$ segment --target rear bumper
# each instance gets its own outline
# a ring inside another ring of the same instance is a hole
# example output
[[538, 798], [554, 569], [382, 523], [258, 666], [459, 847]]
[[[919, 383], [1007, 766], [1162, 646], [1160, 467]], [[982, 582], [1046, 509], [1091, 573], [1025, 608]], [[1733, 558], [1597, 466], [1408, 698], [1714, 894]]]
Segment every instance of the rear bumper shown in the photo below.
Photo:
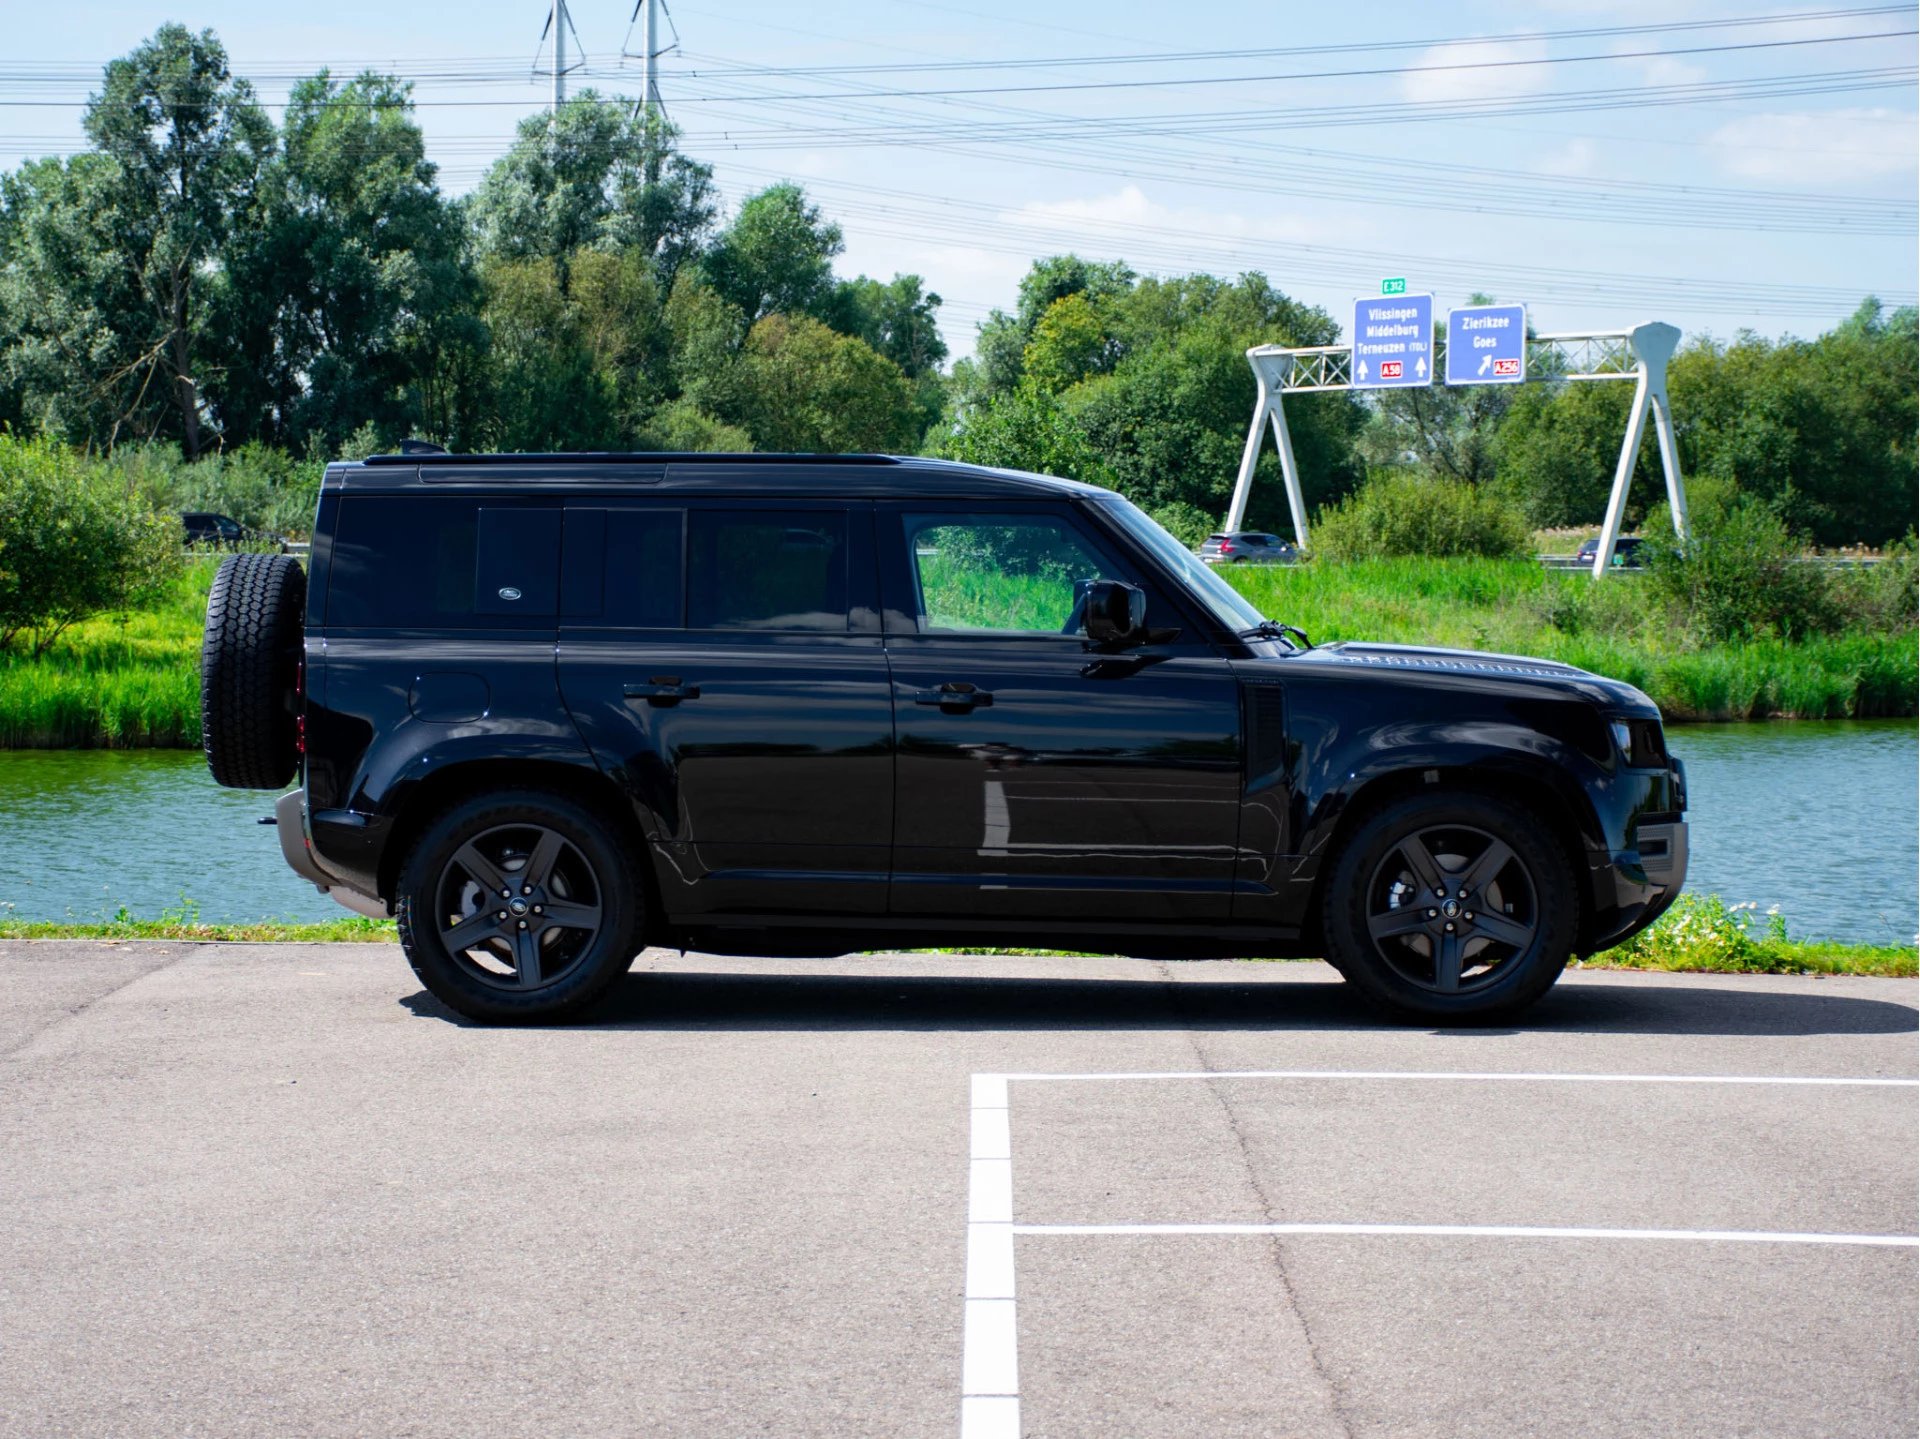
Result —
[[351, 911], [376, 918], [390, 917], [386, 904], [377, 897], [353, 888], [320, 866], [313, 853], [306, 828], [305, 790], [299, 789], [282, 796], [275, 803], [276, 830], [284, 860], [294, 872], [315, 885], [319, 891]]

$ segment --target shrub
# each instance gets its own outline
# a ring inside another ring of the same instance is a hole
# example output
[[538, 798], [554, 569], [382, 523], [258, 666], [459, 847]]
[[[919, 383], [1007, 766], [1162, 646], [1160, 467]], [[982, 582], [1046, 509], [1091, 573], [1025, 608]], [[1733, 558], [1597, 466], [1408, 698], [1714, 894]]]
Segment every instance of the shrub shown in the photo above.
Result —
[[182, 539], [178, 520], [155, 512], [143, 498], [118, 479], [65, 448], [45, 440], [22, 441], [0, 433], [0, 650], [25, 633], [38, 655], [66, 628], [94, 613], [139, 605], [158, 595], [178, 566]]
[[1477, 556], [1504, 559], [1526, 554], [1532, 534], [1521, 514], [1488, 491], [1462, 483], [1397, 472], [1376, 476], [1343, 503], [1321, 512], [1310, 542], [1316, 555], [1338, 561], [1416, 556], [1425, 557]]
[[1714, 495], [1693, 507], [1690, 538], [1683, 543], [1660, 533], [1653, 518], [1648, 525], [1656, 531], [1643, 548], [1652, 592], [1675, 621], [1714, 641], [1774, 636], [1790, 640], [1833, 630], [1840, 618], [1829, 573], [1823, 566], [1802, 562], [1801, 546], [1770, 507], [1751, 497]]
[[1880, 563], [1835, 572], [1833, 579], [1835, 604], [1851, 623], [1865, 629], [1894, 633], [1913, 628], [1920, 605], [1920, 566], [1916, 566], [1916, 540], [1912, 532], [1903, 540], [1888, 547]]
[[1619, 948], [1618, 955], [1657, 968], [1753, 972], [1796, 967], [1784, 949], [1787, 938], [1785, 922], [1775, 910], [1769, 912], [1763, 934], [1754, 934], [1755, 905], [1750, 902], [1729, 906], [1717, 895], [1681, 894], [1667, 914]]
[[311, 531], [324, 462], [318, 455], [304, 460], [255, 441], [230, 452], [216, 453], [195, 462], [184, 461], [172, 445], [153, 445], [121, 449], [102, 464], [126, 483], [146, 495], [155, 507], [166, 511], [201, 510], [224, 514], [250, 527], [274, 535], [305, 535]]

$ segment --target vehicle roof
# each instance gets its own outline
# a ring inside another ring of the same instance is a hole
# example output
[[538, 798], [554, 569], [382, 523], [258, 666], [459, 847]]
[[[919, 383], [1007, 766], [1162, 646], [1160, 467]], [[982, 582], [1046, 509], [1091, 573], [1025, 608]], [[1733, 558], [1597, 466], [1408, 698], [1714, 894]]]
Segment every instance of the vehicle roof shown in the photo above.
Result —
[[1068, 479], [944, 460], [870, 454], [823, 455], [792, 454], [608, 453], [548, 454], [422, 454], [382, 455], [329, 465], [323, 484], [329, 490], [415, 494], [444, 490], [527, 493], [634, 491], [806, 497], [927, 498], [1057, 497], [1106, 495], [1112, 492]]

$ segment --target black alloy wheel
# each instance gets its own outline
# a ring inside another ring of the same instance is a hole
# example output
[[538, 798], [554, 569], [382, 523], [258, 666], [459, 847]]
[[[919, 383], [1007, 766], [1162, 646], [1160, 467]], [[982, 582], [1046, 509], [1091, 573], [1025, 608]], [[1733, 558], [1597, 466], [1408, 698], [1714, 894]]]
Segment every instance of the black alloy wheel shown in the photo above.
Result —
[[433, 913], [441, 943], [452, 959], [477, 981], [494, 987], [527, 992], [561, 980], [582, 962], [602, 926], [604, 913], [596, 877], [577, 847], [556, 830], [537, 824], [507, 824], [482, 832], [460, 846], [442, 867]]
[[1531, 814], [1491, 797], [1434, 795], [1401, 802], [1364, 821], [1342, 852], [1330, 880], [1323, 917], [1331, 960], [1376, 1004], [1402, 1017], [1459, 1021], [1505, 1018], [1537, 1000], [1563, 971], [1575, 932], [1578, 910], [1572, 870], [1560, 842]]
[[1481, 829], [1462, 825], [1441, 825], [1412, 831], [1399, 840], [1377, 865], [1367, 890], [1367, 926], [1376, 954], [1407, 982], [1441, 994], [1455, 994], [1495, 984], [1502, 966], [1529, 953], [1539, 933], [1538, 901], [1529, 869], [1505, 841]]
[[453, 807], [424, 831], [403, 868], [395, 904], [402, 941], [414, 971], [437, 999], [470, 1018], [491, 1022], [557, 1018], [586, 1008], [626, 971], [638, 947], [641, 919], [639, 862], [618, 826], [568, 796], [536, 790], [473, 798]]

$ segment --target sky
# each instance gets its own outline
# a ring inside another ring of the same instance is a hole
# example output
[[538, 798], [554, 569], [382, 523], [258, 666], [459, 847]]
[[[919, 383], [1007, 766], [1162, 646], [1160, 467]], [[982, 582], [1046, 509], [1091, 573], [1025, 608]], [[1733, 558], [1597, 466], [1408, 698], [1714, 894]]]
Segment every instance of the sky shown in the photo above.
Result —
[[[726, 206], [779, 179], [799, 180], [845, 235], [840, 274], [919, 274], [943, 299], [942, 328], [957, 358], [992, 307], [1010, 308], [1032, 258], [1070, 251], [1156, 274], [1263, 272], [1279, 289], [1350, 321], [1354, 299], [1399, 276], [1443, 310], [1477, 292], [1525, 305], [1538, 332], [1601, 330], [1664, 319], [1691, 334], [1815, 334], [1847, 316], [1870, 292], [1892, 305], [1916, 302], [1916, 10], [1910, 5], [1764, 5], [1755, 0], [1435, 0], [1316, 6], [1212, 0], [1158, 6], [1129, 0], [853, 0], [803, 7], [760, 0], [668, 0], [661, 96], [690, 153], [710, 163]], [[214, 30], [269, 104], [322, 64], [341, 74], [371, 65], [415, 79], [420, 121], [448, 192], [469, 191], [524, 117], [548, 106], [543, 0], [466, 0], [459, 6], [353, 0], [302, 8], [221, 1], [26, 6], [11, 0], [0, 61], [0, 166], [81, 148], [80, 113], [102, 67], [170, 20]], [[632, 95], [640, 84], [632, 0], [571, 0], [581, 59], [566, 85]]]

